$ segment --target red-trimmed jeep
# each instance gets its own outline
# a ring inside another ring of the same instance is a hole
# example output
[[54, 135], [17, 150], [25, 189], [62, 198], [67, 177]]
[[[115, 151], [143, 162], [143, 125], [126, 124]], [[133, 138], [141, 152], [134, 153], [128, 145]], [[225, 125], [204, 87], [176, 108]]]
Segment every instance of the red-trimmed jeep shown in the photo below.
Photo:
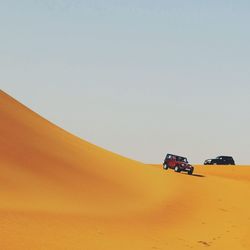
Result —
[[187, 158], [184, 157], [171, 154], [167, 154], [163, 163], [163, 169], [166, 170], [169, 168], [175, 170], [175, 172], [179, 172], [183, 171], [189, 173], [187, 174], [192, 175], [194, 168], [193, 166], [188, 163]]

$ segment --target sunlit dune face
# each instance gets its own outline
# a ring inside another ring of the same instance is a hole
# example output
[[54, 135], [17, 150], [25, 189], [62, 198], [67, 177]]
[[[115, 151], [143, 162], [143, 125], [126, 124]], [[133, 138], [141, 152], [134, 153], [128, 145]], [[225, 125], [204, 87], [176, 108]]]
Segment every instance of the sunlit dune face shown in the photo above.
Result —
[[176, 173], [171, 170], [164, 171], [161, 165], [147, 165], [120, 156], [80, 139], [49, 122], [1, 91], [0, 98], [0, 249], [98, 249], [205, 249], [250, 249], [250, 167], [244, 166], [195, 166], [194, 175], [190, 176], [185, 173]]

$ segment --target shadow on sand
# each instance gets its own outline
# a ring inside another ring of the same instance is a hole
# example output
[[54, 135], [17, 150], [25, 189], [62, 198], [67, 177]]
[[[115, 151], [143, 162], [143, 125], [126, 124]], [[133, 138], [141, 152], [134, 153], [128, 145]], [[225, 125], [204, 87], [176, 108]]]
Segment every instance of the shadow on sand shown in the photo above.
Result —
[[199, 174], [193, 174], [190, 176], [199, 177], [206, 177], [206, 176]]
[[[189, 176], [193, 177], [191, 176], [196, 177], [206, 177], [206, 176], [199, 174], [193, 174]], [[181, 174], [185, 174], [187, 173], [183, 173]]]

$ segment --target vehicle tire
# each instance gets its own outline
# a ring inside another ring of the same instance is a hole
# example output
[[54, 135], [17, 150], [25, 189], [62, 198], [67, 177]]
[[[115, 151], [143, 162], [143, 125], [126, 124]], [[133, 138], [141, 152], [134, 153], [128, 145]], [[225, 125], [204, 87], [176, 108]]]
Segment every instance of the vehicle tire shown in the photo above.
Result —
[[188, 175], [192, 175], [193, 174], [193, 170], [192, 168], [189, 172], [188, 170]]
[[181, 171], [177, 165], [174, 169], [175, 172], [180, 172]]
[[164, 170], [168, 170], [168, 165], [167, 164], [163, 164], [163, 168]]

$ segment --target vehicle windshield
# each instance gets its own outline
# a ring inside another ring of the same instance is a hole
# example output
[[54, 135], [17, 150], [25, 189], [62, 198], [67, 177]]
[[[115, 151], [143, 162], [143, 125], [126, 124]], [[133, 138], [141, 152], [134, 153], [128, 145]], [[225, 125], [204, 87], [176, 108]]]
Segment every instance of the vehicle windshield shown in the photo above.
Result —
[[183, 157], [177, 157], [177, 161], [188, 163], [187, 158]]

